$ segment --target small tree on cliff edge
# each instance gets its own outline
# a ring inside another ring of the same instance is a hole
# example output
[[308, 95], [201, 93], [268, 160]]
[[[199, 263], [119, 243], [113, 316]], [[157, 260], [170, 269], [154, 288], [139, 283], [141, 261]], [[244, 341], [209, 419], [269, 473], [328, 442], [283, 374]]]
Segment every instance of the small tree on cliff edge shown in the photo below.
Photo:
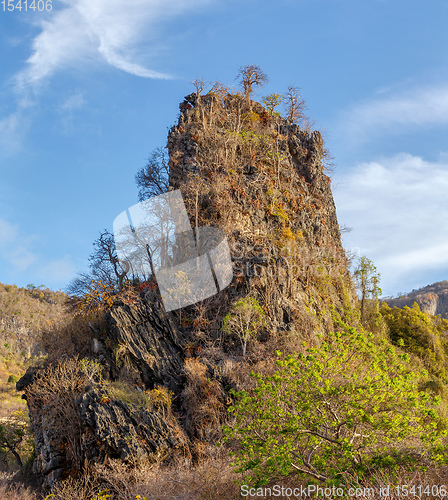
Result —
[[361, 256], [358, 261], [358, 265], [354, 272], [354, 278], [358, 289], [361, 295], [361, 321], [363, 322], [365, 318], [366, 307], [366, 303], [370, 296], [374, 300], [378, 299], [382, 292], [381, 288], [379, 287], [380, 279], [380, 275], [377, 270], [372, 261], [365, 256]]
[[253, 296], [240, 299], [233, 304], [229, 313], [223, 318], [223, 331], [226, 333], [235, 333], [238, 337], [241, 343], [244, 358], [246, 355], [247, 345], [250, 339], [254, 338], [261, 327], [265, 326], [265, 313], [257, 300]]
[[266, 74], [262, 71], [260, 67], [256, 65], [247, 65], [239, 68], [239, 72], [237, 76], [243, 86], [244, 92], [249, 108], [251, 107], [251, 101], [250, 97], [253, 90], [253, 86], [261, 87], [268, 82], [268, 78]]
[[306, 109], [306, 104], [300, 93], [300, 88], [293, 86], [289, 86], [286, 93], [285, 98], [286, 107], [287, 119], [290, 123], [295, 123], [302, 122], [305, 118], [304, 112]]

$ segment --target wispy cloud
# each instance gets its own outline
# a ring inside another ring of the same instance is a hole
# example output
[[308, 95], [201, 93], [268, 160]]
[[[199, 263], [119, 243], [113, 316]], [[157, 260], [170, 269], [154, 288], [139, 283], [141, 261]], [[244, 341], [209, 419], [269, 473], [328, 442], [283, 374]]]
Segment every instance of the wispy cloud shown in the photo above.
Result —
[[437, 85], [410, 89], [405, 91], [396, 92], [386, 97], [374, 98], [359, 104], [345, 112], [342, 118], [344, 132], [349, 134], [351, 139], [364, 140], [381, 133], [401, 133], [414, 128], [448, 124], [448, 85]]
[[340, 223], [352, 227], [353, 231], [344, 236], [345, 247], [349, 249], [356, 249], [373, 260], [382, 274], [384, 293], [390, 294], [407, 289], [424, 272], [448, 272], [448, 204], [445, 199], [448, 188], [448, 162], [428, 162], [421, 158], [407, 154], [400, 154], [390, 158], [384, 158], [374, 162], [360, 164], [336, 180], [334, 194]]
[[61, 131], [65, 134], [70, 134], [74, 132], [77, 128], [75, 124], [75, 120], [76, 112], [80, 110], [86, 106], [87, 102], [84, 96], [85, 94], [84, 92], [78, 90], [72, 94], [67, 97], [57, 108], [60, 116], [61, 122]]
[[39, 280], [44, 282], [53, 286], [64, 286], [75, 276], [76, 268], [71, 257], [67, 255], [63, 257], [42, 257], [36, 250], [36, 243], [40, 238], [35, 235], [25, 235], [18, 225], [12, 223], [4, 219], [0, 218], [0, 275], [4, 277], [10, 274], [15, 280], [23, 274], [24, 278]]
[[73, 279], [76, 273], [76, 268], [70, 256], [65, 256], [65, 257], [53, 260], [47, 264], [42, 267], [39, 271], [39, 275], [43, 281], [49, 281], [53, 282], [64, 283], [66, 286], [70, 280]]
[[32, 53], [27, 62], [27, 67], [16, 76], [17, 87], [22, 88], [38, 84], [59, 70], [75, 66], [84, 65], [94, 61], [101, 61], [119, 69], [140, 77], [164, 79], [171, 78], [168, 74], [149, 68], [137, 59], [135, 51], [139, 43], [143, 42], [150, 45], [159, 43], [160, 25], [169, 18], [177, 16], [196, 7], [210, 3], [212, 0], [145, 0], [64, 0], [64, 9], [54, 12], [53, 16], [41, 22], [41, 31], [33, 40]]
[[[16, 109], [0, 118], [0, 144], [6, 153], [14, 153], [18, 149], [30, 123], [30, 110], [38, 101], [39, 89], [57, 73], [70, 69], [85, 70], [101, 65], [110, 66], [139, 77], [155, 79], [169, 79], [173, 76], [149, 67], [166, 45], [163, 33], [164, 24], [171, 19], [187, 13], [191, 14], [194, 10], [212, 3], [217, 0], [124, 0], [60, 0], [59, 4], [53, 1], [53, 11], [44, 19], [38, 21], [39, 32], [32, 41], [31, 54], [27, 60], [23, 69], [11, 78], [15, 93]], [[82, 103], [82, 95], [70, 97], [66, 103], [67, 111], [71, 111]], [[70, 121], [62, 129], [70, 132]], [[62, 8], [56, 8], [62, 4]]]
[[0, 219], [0, 246], [3, 247], [9, 244], [17, 239], [18, 235], [18, 228], [5, 220]]
[[71, 95], [58, 107], [61, 112], [71, 112], [77, 109], [81, 108], [86, 104], [86, 100], [84, 98], [84, 92], [78, 91]]
[[0, 258], [19, 272], [22, 272], [29, 268], [37, 260], [37, 256], [29, 249], [33, 237], [21, 237], [19, 227], [3, 219], [0, 219]]
[[15, 153], [20, 147], [22, 138], [28, 129], [31, 121], [30, 109], [31, 105], [27, 98], [23, 98], [19, 102], [15, 110], [8, 115], [0, 119], [0, 145], [2, 149], [2, 153], [7, 155]]

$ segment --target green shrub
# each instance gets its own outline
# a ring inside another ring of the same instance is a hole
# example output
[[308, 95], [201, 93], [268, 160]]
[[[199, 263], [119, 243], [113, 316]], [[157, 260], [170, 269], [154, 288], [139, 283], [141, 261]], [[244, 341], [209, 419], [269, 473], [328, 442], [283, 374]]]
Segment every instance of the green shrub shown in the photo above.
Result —
[[424, 447], [437, 442], [445, 432], [438, 429], [438, 415], [435, 409], [440, 403], [440, 397], [432, 397], [417, 388], [422, 375], [408, 370], [408, 354], [399, 354], [387, 341], [375, 342], [372, 335], [366, 335], [344, 325], [343, 331], [330, 334], [318, 348], [307, 348], [304, 353], [289, 355], [277, 361], [278, 368], [272, 376], [254, 375], [257, 387], [251, 392], [243, 391], [236, 394], [237, 402], [230, 410], [235, 416], [234, 424], [223, 429], [228, 439], [236, 440], [240, 446], [234, 462], [237, 472], [244, 473], [243, 484], [263, 485], [275, 478], [285, 477], [293, 473], [302, 478], [312, 478], [332, 484], [343, 483], [348, 477], [360, 479], [369, 471], [386, 468], [400, 460], [400, 454], [395, 452], [396, 445], [411, 447], [411, 443]]
[[229, 313], [223, 318], [223, 331], [226, 333], [235, 333], [240, 340], [244, 356], [246, 355], [246, 351], [249, 340], [255, 337], [259, 329], [265, 325], [265, 313], [257, 300], [253, 296], [240, 299], [233, 304]]
[[401, 346], [404, 350], [417, 356], [422, 360], [427, 370], [441, 378], [447, 380], [446, 361], [446, 355], [447, 349], [444, 348], [441, 334], [448, 329], [448, 321], [435, 317], [430, 316], [421, 310], [416, 302], [412, 308], [406, 306], [402, 309], [395, 307], [392, 310], [386, 303], [382, 303], [380, 311], [388, 327], [391, 340], [393, 344]]

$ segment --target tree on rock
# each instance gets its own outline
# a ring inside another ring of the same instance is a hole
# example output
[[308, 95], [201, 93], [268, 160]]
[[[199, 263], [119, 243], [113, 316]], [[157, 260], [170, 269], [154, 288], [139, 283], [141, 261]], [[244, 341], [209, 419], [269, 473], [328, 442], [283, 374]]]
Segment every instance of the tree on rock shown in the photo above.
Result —
[[286, 107], [287, 119], [290, 123], [294, 123], [301, 122], [306, 118], [304, 112], [306, 109], [306, 104], [300, 93], [300, 88], [293, 86], [289, 86], [286, 93], [285, 97]]
[[224, 317], [223, 324], [223, 331], [226, 333], [235, 333], [240, 340], [243, 352], [243, 357], [245, 357], [248, 341], [255, 337], [259, 329], [265, 325], [265, 313], [256, 299], [252, 297], [247, 297], [240, 299], [232, 305], [231, 311]]
[[168, 192], [169, 186], [169, 158], [166, 152], [163, 148], [156, 148], [151, 154], [147, 162], [146, 166], [140, 169], [135, 176], [135, 180], [139, 190], [139, 201], [143, 201], [149, 198]]
[[253, 86], [261, 87], [268, 82], [268, 78], [266, 74], [262, 71], [260, 67], [256, 65], [248, 65], [239, 68], [239, 72], [237, 76], [239, 79], [243, 87], [245, 97], [250, 109], [251, 105], [250, 98], [253, 90]]

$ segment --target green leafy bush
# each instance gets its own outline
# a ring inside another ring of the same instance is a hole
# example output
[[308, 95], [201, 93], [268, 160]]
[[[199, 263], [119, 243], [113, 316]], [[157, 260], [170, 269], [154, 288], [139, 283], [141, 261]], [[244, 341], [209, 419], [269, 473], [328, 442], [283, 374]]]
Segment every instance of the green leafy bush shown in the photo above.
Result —
[[432, 317], [420, 310], [419, 305], [415, 302], [412, 308], [406, 306], [402, 309], [395, 307], [392, 310], [386, 303], [382, 303], [380, 311], [389, 329], [389, 334], [392, 342], [396, 345], [400, 345], [404, 350], [417, 356], [422, 360], [427, 370], [442, 379], [447, 380], [446, 359], [447, 347], [443, 346], [443, 334], [448, 328], [448, 320], [443, 320], [439, 317]]
[[265, 325], [265, 313], [257, 300], [252, 297], [244, 297], [233, 303], [231, 310], [223, 319], [223, 331], [226, 333], [235, 333], [240, 340], [244, 356], [246, 355], [246, 351], [249, 340], [255, 337], [259, 329]]
[[237, 471], [244, 474], [243, 483], [258, 486], [269, 483], [273, 478], [285, 477], [293, 473], [302, 478], [314, 478], [335, 485], [354, 478], [360, 479], [370, 470], [387, 469], [398, 460], [397, 445], [403, 450], [411, 445], [411, 441], [422, 447], [432, 445], [445, 433], [438, 429], [438, 416], [436, 409], [441, 399], [419, 391], [418, 386], [421, 375], [408, 370], [408, 354], [400, 354], [386, 341], [376, 342], [371, 334], [366, 335], [344, 325], [343, 330], [329, 335], [318, 347], [308, 347], [303, 353], [291, 355], [277, 361], [278, 368], [272, 376], [254, 375], [257, 387], [250, 392], [244, 391], [237, 393], [237, 402], [229, 409], [235, 416], [234, 424], [223, 428], [227, 439], [236, 440], [239, 446], [234, 463]]

